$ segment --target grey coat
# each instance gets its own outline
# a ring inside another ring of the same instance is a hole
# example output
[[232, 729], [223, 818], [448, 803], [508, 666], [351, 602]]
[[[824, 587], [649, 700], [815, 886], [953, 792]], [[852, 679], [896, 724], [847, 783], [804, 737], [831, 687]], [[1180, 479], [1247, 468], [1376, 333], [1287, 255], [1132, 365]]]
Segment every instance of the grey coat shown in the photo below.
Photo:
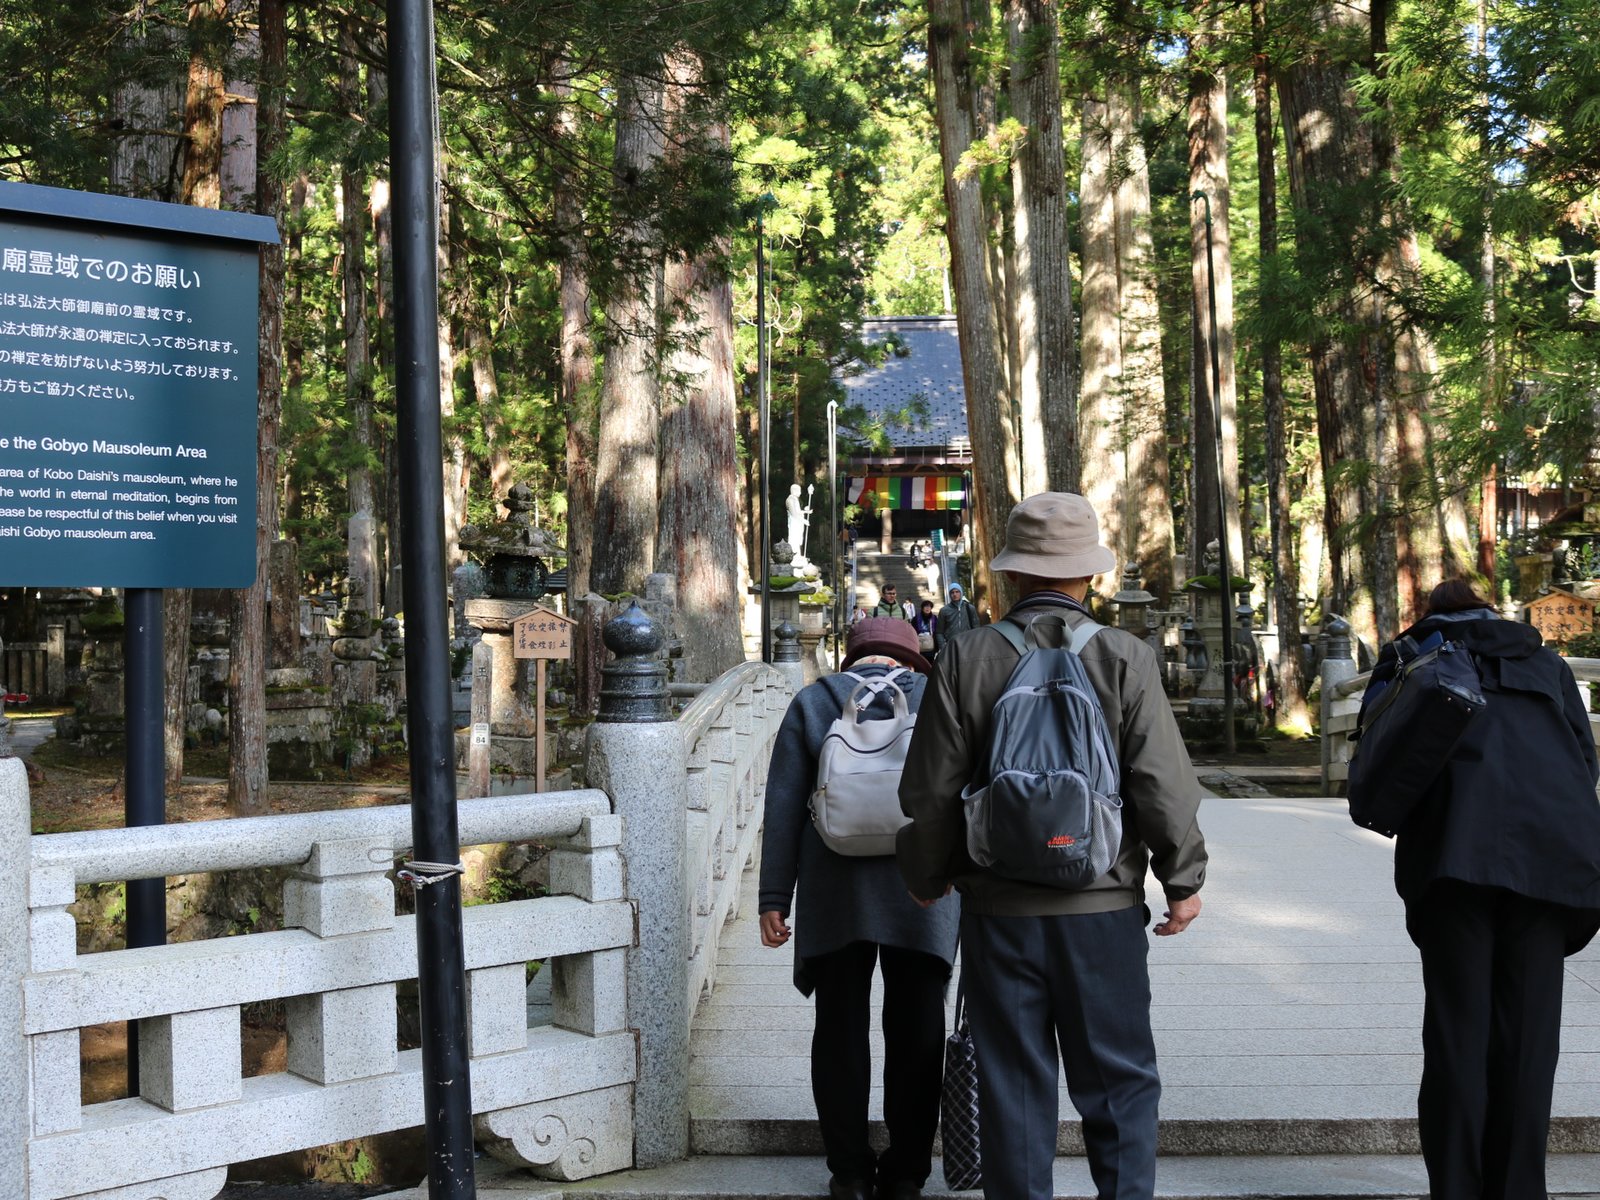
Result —
[[[758, 911], [794, 914], [797, 988], [809, 996], [811, 987], [804, 970], [804, 960], [835, 951], [857, 940], [925, 952], [953, 964], [959, 925], [959, 900], [952, 895], [923, 910], [911, 899], [893, 857], [845, 857], [825, 847], [807, 812], [823, 739], [856, 682], [844, 674], [827, 676], [803, 689], [791, 703], [776, 738], [767, 782]], [[920, 706], [926, 677], [911, 672], [898, 677], [913, 712]], [[891, 716], [891, 700], [881, 695], [866, 712], [870, 720]], [[858, 664], [853, 670], [864, 677], [884, 676], [891, 669], [878, 664]]]

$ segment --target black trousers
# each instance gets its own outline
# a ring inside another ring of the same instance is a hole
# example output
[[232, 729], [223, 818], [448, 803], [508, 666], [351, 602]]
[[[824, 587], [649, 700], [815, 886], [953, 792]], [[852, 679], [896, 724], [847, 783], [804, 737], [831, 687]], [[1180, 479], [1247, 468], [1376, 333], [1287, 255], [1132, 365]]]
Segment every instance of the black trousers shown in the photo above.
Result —
[[1559, 1052], [1565, 935], [1575, 910], [1492, 888], [1449, 880], [1437, 882], [1407, 908], [1407, 928], [1421, 953], [1426, 999], [1423, 1033], [1424, 1068], [1418, 1103], [1420, 1137], [1432, 1195], [1437, 1200], [1546, 1200], [1545, 1163], [1554, 1078]]
[[[816, 1022], [812, 1045], [812, 1085], [829, 1171], [844, 1180], [909, 1181], [921, 1186], [930, 1173], [932, 1144], [937, 1126], [943, 1062], [944, 994], [950, 968], [940, 957], [924, 953], [861, 940], [829, 954], [807, 959], [805, 966], [814, 984]], [[883, 1110], [890, 1143], [881, 1158], [876, 1158], [868, 1140], [868, 1103], [871, 1084], [870, 1003], [874, 966], [881, 961], [884, 984], [882, 1023], [885, 1045]]]
[[977, 1057], [984, 1195], [992, 1200], [1051, 1200], [1058, 1128], [1058, 1069], [1064, 1069], [1069, 1096], [1081, 1119], [1086, 1153], [1099, 1200], [1149, 1200], [1154, 1195], [1160, 1086], [1152, 1028], [1144, 908], [1136, 907], [1111, 912], [1058, 916], [985, 916], [964, 911], [961, 929], [964, 986]]

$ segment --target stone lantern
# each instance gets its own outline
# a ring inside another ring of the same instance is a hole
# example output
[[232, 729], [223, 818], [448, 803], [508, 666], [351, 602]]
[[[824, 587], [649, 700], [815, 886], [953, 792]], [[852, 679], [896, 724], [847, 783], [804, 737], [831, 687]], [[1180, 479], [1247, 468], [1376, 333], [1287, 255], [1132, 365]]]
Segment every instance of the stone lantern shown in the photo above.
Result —
[[[551, 560], [567, 557], [564, 548], [534, 523], [535, 500], [531, 489], [520, 483], [513, 486], [503, 502], [507, 516], [491, 525], [464, 527], [458, 545], [482, 562], [484, 595], [467, 598], [461, 608], [467, 622], [481, 632], [492, 653], [490, 714], [492, 762], [516, 775], [532, 776], [536, 769], [536, 717], [529, 693], [530, 659], [517, 660], [513, 645], [513, 622], [540, 606], [535, 602], [547, 595]], [[464, 758], [465, 735], [458, 735], [458, 757]]]
[[1151, 607], [1155, 602], [1155, 596], [1142, 588], [1138, 564], [1129, 562], [1123, 574], [1121, 589], [1109, 601], [1117, 606], [1119, 627], [1142, 639], [1146, 639], [1149, 631], [1149, 616]]

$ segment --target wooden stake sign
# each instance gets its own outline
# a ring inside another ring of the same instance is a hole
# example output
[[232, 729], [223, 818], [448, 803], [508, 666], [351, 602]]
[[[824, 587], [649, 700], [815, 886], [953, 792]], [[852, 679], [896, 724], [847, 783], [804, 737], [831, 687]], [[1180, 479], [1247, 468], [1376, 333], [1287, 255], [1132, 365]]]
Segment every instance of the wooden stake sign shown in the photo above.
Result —
[[545, 713], [546, 663], [552, 659], [569, 660], [572, 652], [572, 632], [575, 621], [551, 610], [538, 608], [513, 620], [512, 633], [514, 656], [519, 659], [535, 659], [535, 758], [536, 792], [544, 791], [546, 770]]

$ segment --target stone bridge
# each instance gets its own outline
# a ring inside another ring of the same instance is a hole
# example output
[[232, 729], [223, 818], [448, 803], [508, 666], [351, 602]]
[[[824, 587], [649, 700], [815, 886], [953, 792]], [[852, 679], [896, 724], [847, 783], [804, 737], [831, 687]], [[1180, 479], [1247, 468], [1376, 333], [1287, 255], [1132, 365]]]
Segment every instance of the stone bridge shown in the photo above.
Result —
[[[412, 919], [396, 914], [393, 870], [411, 835], [405, 808], [365, 809], [129, 830], [31, 836], [21, 762], [0, 761], [0, 1041], [12, 1047], [0, 1060], [0, 1196], [22, 1200], [211, 1200], [224, 1185], [229, 1163], [422, 1124], [419, 1052], [396, 1050], [396, 986], [417, 972]], [[771, 741], [798, 679], [796, 663], [740, 666], [703, 691], [677, 719], [596, 724], [590, 736], [589, 790], [461, 801], [462, 845], [538, 840], [550, 846], [548, 895], [464, 911], [473, 1107], [481, 1147], [480, 1186], [499, 1198], [560, 1196], [575, 1185], [590, 1197], [817, 1195], [827, 1184], [809, 1094], [810, 1007], [791, 987], [788, 952], [761, 949], [754, 926], [752, 873]], [[1389, 843], [1350, 824], [1338, 799], [1270, 797], [1234, 763], [1205, 770], [1220, 794], [1201, 810], [1214, 859], [1203, 916], [1185, 936], [1152, 941], [1154, 1020], [1164, 1076], [1161, 1196], [1421, 1196], [1426, 1189], [1414, 1148], [1422, 984], [1389, 878]], [[80, 883], [284, 866], [285, 930], [161, 947], [79, 954], [69, 905]], [[1553, 1137], [1552, 1195], [1600, 1195], [1600, 949], [1570, 959]], [[82, 1103], [78, 1037], [87, 1025], [139, 1021], [139, 1094], [100, 1105]], [[241, 1069], [241, 1007], [281, 999], [288, 1015], [287, 1071], [244, 1079]], [[1057, 1195], [1093, 1195], [1072, 1110], [1062, 1089]]]

